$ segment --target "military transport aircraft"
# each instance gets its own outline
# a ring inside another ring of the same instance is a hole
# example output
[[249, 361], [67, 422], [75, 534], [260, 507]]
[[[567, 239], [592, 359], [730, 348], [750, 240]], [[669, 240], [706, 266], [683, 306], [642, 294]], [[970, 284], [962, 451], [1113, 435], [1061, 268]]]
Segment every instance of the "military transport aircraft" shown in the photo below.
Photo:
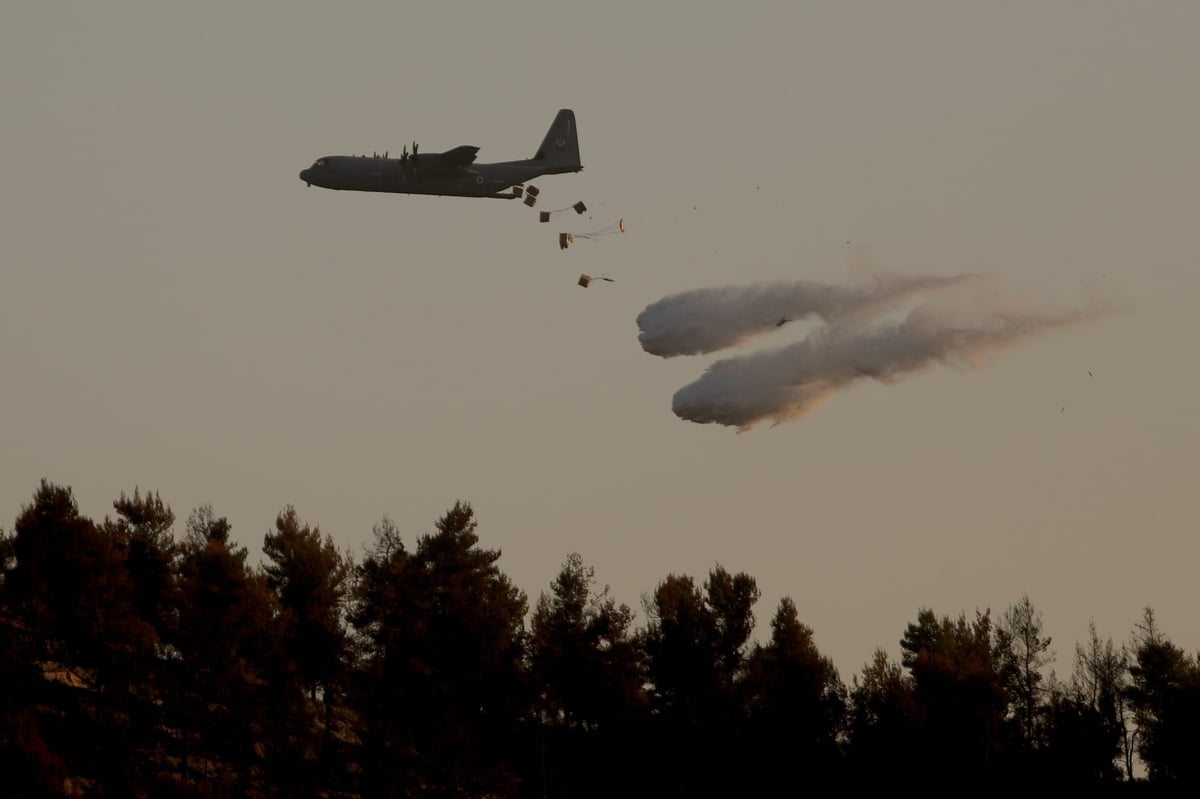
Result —
[[[570, 109], [561, 109], [557, 114], [540, 147], [531, 159], [484, 164], [474, 164], [479, 147], [463, 145], [441, 153], [418, 153], [418, 146], [414, 141], [411, 154], [405, 148], [400, 158], [389, 158], [387, 153], [357, 156], [333, 155], [317, 159], [312, 166], [299, 172], [300, 179], [310, 186], [342, 190], [514, 199], [526, 195], [523, 183], [542, 175], [582, 171], [574, 112]], [[524, 202], [531, 207], [535, 204], [538, 190], [530, 185]]]

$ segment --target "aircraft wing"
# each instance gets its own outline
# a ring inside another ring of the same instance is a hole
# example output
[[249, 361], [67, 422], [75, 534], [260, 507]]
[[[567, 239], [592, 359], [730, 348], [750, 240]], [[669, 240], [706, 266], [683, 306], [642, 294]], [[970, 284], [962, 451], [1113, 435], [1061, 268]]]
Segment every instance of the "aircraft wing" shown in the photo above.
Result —
[[437, 159], [434, 164], [436, 166], [448, 167], [453, 166], [464, 167], [472, 163], [475, 159], [479, 148], [474, 146], [462, 145], [442, 153], [438, 154]]

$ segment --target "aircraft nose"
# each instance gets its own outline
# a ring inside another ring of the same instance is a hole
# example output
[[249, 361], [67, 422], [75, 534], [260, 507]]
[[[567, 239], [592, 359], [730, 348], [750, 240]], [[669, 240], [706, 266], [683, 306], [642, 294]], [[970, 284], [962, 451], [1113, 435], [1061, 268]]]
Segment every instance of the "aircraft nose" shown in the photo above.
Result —
[[308, 178], [310, 171], [309, 169], [305, 169], [300, 171], [299, 178], [303, 181], [307, 183], [309, 182], [309, 178]]

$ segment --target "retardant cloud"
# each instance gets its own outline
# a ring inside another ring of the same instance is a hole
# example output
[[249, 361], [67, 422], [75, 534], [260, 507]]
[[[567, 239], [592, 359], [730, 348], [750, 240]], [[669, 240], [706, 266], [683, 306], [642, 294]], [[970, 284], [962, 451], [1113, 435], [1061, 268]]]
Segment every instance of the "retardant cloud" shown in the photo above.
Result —
[[879, 276], [859, 286], [841, 287], [802, 282], [697, 290], [667, 297], [646, 308], [638, 318], [643, 348], [661, 356], [702, 353], [737, 345], [799, 316], [814, 316], [826, 321], [802, 340], [771, 350], [734, 356], [714, 362], [701, 377], [676, 392], [671, 407], [679, 418], [699, 423], [716, 423], [746, 430], [768, 419], [776, 424], [805, 415], [845, 385], [867, 377], [888, 385], [938, 362], [977, 365], [982, 356], [1009, 348], [1048, 332], [1093, 320], [1108, 312], [1106, 307], [1048, 310], [1035, 308], [1030, 302], [999, 304], [945, 294], [922, 303], [899, 320], [880, 318], [899, 299], [961, 283], [965, 278]]
[[818, 317], [827, 321], [882, 309], [917, 292], [951, 286], [966, 280], [972, 276], [877, 275], [852, 285], [842, 286], [806, 281], [779, 281], [747, 286], [731, 286], [697, 289], [668, 296], [648, 306], [637, 318], [640, 342], [646, 352], [664, 357], [703, 354], [742, 344], [785, 323], [809, 317]]

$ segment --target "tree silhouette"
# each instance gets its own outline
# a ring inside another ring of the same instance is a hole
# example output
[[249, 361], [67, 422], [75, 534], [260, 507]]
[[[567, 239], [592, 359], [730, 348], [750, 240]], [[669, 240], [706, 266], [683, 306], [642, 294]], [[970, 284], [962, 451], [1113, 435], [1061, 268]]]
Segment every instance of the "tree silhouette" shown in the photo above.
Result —
[[1145, 763], [1151, 782], [1193, 784], [1200, 783], [1200, 760], [1196, 757], [1200, 749], [1200, 663], [1170, 642], [1158, 627], [1153, 610], [1147, 606], [1136, 629], [1130, 673], [1132, 682], [1127, 691], [1137, 721], [1138, 752]]
[[51, 678], [35, 687], [62, 710], [61, 719], [42, 718], [47, 725], [38, 725], [57, 754], [77, 773], [106, 781], [117, 792], [132, 790], [135, 769], [133, 733], [137, 714], [133, 696], [139, 668], [157, 641], [152, 625], [138, 617], [134, 607], [134, 587], [119, 546], [89, 519], [80, 515], [71, 490], [43, 480], [33, 499], [17, 519], [12, 543], [13, 567], [6, 577], [6, 593], [29, 633], [26, 653]]
[[702, 592], [690, 576], [669, 575], [644, 602], [648, 619], [643, 638], [651, 687], [652, 709], [657, 718], [659, 741], [666, 755], [660, 773], [672, 790], [687, 794], [702, 786], [715, 791], [733, 790], [738, 773], [732, 754], [743, 729], [746, 714], [741, 682], [745, 672], [745, 649], [754, 624], [753, 607], [760, 594], [752, 577], [744, 574], [731, 575], [719, 565], [712, 570]]
[[919, 759], [918, 726], [920, 717], [911, 676], [882, 649], [876, 649], [872, 658], [853, 679], [849, 695], [849, 710], [847, 726], [847, 748], [849, 771], [854, 782], [891, 784], [895, 777]]
[[47, 739], [39, 707], [49, 707], [59, 710], [57, 699], [47, 691], [39, 659], [42, 648], [36, 632], [29, 624], [12, 591], [12, 576], [16, 566], [14, 538], [0, 530], [0, 687], [0, 767], [5, 791], [15, 797], [60, 795], [68, 770], [60, 755], [61, 743]]
[[319, 686], [329, 696], [344, 664], [346, 634], [342, 614], [348, 588], [347, 580], [351, 565], [338, 551], [328, 535], [322, 538], [319, 529], [302, 524], [294, 508], [289, 506], [276, 518], [276, 532], [264, 535], [263, 552], [269, 560], [264, 567], [268, 587], [276, 594], [281, 610], [282, 636], [288, 657], [295, 664], [302, 684], [314, 699]]
[[377, 528], [375, 548], [364, 561], [352, 621], [366, 638], [369, 681], [359, 690], [372, 726], [367, 772], [372, 773], [371, 795], [398, 795], [419, 785], [430, 791], [479, 791], [508, 783], [513, 777], [508, 764], [526, 703], [523, 678], [525, 597], [496, 566], [501, 552], [477, 548], [476, 520], [469, 504], [458, 501], [436, 524], [437, 533], [422, 535], [411, 555], [401, 546], [390, 523]]
[[[113, 504], [117, 519], [105, 518], [99, 529], [121, 559], [131, 585], [133, 616], [148, 632], [149, 645], [138, 647], [127, 661], [111, 661], [111, 667], [122, 666], [127, 670], [119, 678], [124, 690], [107, 690], [104, 704], [120, 724], [113, 728], [111, 748], [104, 759], [110, 769], [135, 764], [141, 753], [152, 751], [156, 745], [158, 732], [164, 722], [162, 695], [163, 659], [167, 654], [178, 620], [178, 592], [175, 563], [179, 548], [173, 537], [174, 513], [156, 492], [143, 495], [135, 486], [132, 498], [123, 492]], [[136, 781], [132, 771], [145, 772], [144, 768], [130, 769], [130, 781]], [[145, 782], [146, 775], [142, 773], [139, 780]], [[108, 779], [113, 788], [119, 787]]]
[[[347, 634], [344, 618], [351, 564], [336, 548], [330, 536], [322, 537], [319, 529], [302, 523], [294, 507], [289, 506], [276, 518], [275, 531], [264, 536], [263, 551], [268, 560], [263, 569], [267, 585], [275, 595], [280, 612], [274, 623], [281, 641], [287, 673], [277, 676], [281, 683], [294, 679], [315, 704], [320, 689], [321, 711], [321, 769], [314, 772], [304, 758], [293, 758], [292, 771], [314, 790], [312, 783], [327, 784], [335, 778], [335, 753], [332, 748], [336, 694], [344, 681], [348, 657]], [[285, 702], [299, 718], [308, 720], [307, 708]]]
[[633, 613], [596, 586], [594, 571], [574, 552], [538, 599], [525, 632], [526, 598], [499, 569], [500, 551], [481, 548], [472, 506], [459, 501], [410, 550], [385, 516], [358, 566], [288, 505], [263, 538], [264, 565], [252, 566], [226, 520], [202, 505], [188, 517], [181, 542], [173, 537], [174, 514], [156, 493], [123, 492], [101, 524], [81, 515], [70, 489], [43, 480], [0, 543], [0, 787], [4, 796], [359, 797], [457, 795], [593, 797], [617, 794], [715, 796], [779, 793], [833, 780], [851, 789], [893, 787], [899, 780], [956, 790], [1105, 789], [1132, 777], [1135, 751], [1151, 787], [1189, 788], [1200, 782], [1200, 659], [1169, 641], [1148, 607], [1124, 649], [1089, 628], [1066, 684], [1046, 673], [1052, 657], [1040, 614], [1025, 596], [993, 623], [989, 612], [940, 617], [924, 607], [903, 631], [899, 663], [880, 648], [846, 688], [790, 598], [779, 601], [766, 643], [752, 640], [759, 589], [753, 577], [715, 566], [703, 584], [671, 573], [644, 600], [646, 626], [635, 630]]
[[277, 745], [286, 746], [289, 726], [279, 726], [280, 716], [270, 680], [281, 676], [279, 646], [270, 622], [277, 609], [264, 575], [247, 567], [247, 549], [231, 543], [229, 521], [215, 516], [210, 506], [200, 506], [187, 519], [187, 536], [180, 562], [180, 615], [174, 643], [180, 657], [173, 665], [173, 726], [180, 730], [180, 767], [185, 781], [196, 777], [217, 792], [246, 791], [261, 757], [260, 745], [270, 733]]
[[360, 756], [365, 797], [400, 797], [416, 793], [420, 768], [411, 728], [414, 722], [407, 707], [421, 687], [419, 675], [414, 673], [417, 638], [424, 633], [425, 599], [416, 576], [409, 573], [416, 567], [394, 524], [386, 517], [373, 529], [374, 539], [363, 561], [357, 566], [349, 618], [358, 638], [363, 667], [354, 689], [353, 701], [362, 718], [363, 751]]
[[112, 542], [125, 555], [125, 564], [133, 584], [135, 609], [139, 617], [151, 625], [160, 641], [167, 637], [175, 622], [174, 566], [173, 562], [179, 551], [172, 532], [175, 516], [169, 506], [164, 504], [157, 493], [142, 496], [136, 487], [131, 498], [123, 493], [113, 504], [118, 515], [115, 521], [106, 518], [103, 527]]
[[916, 624], [909, 624], [901, 641], [902, 663], [909, 669], [914, 681], [914, 697], [919, 709], [919, 738], [927, 750], [942, 753], [945, 775], [951, 780], [972, 779], [999, 775], [996, 768], [1001, 751], [1001, 729], [1007, 709], [1007, 701], [992, 648], [992, 627], [989, 613], [977, 613], [974, 622], [968, 622], [964, 613], [956, 621], [946, 617], [938, 620], [931, 610], [921, 609]]
[[114, 661], [125, 663], [130, 655], [150, 648], [155, 640], [153, 630], [136, 616], [133, 607], [133, 587], [120, 552], [92, 521], [80, 515], [71, 490], [43, 481], [31, 504], [25, 507], [15, 523], [12, 549], [16, 564], [6, 579], [10, 597], [24, 613], [27, 622], [38, 631], [41, 645], [37, 658], [75, 670], [77, 677], [92, 686], [103, 686], [118, 670]]
[[820, 654], [815, 644], [812, 629], [800, 622], [794, 602], [786, 596], [781, 601], [771, 623], [771, 640], [767, 646], [755, 646], [749, 660], [748, 672], [749, 718], [747, 739], [743, 748], [749, 762], [760, 762], [753, 772], [762, 792], [785, 783], [799, 770], [814, 779], [838, 778], [840, 754], [838, 743], [845, 718], [847, 696], [845, 688], [831, 659]]
[[577, 553], [570, 554], [548, 593], [541, 593], [531, 620], [530, 650], [531, 678], [537, 701], [537, 745], [542, 752], [537, 769], [546, 791], [558, 796], [605, 796], [621, 790], [628, 777], [610, 770], [613, 759], [630, 759], [630, 745], [636, 737], [645, 701], [641, 688], [643, 677], [641, 651], [631, 630], [633, 614], [628, 605], [618, 605], [608, 594], [608, 586], [596, 593], [594, 572]]
[[1014, 753], [1009, 753], [1010, 769], [1017, 766], [1011, 761], [1018, 755], [1024, 762], [1024, 767], [1033, 768], [1032, 760], [1044, 742], [1043, 713], [1048, 699], [1043, 670], [1054, 661], [1050, 637], [1043, 637], [1043, 624], [1042, 615], [1026, 595], [1017, 603], [1010, 606], [1000, 618], [995, 631], [995, 647], [1000, 677], [1008, 697], [1008, 702], [1016, 724], [1018, 744]]
[[1133, 779], [1133, 750], [1127, 697], [1128, 661], [1125, 651], [1115, 646], [1111, 638], [1100, 640], [1094, 621], [1089, 624], [1087, 644], [1076, 644], [1073, 671], [1068, 686], [1053, 691], [1047, 735], [1047, 744], [1050, 764], [1059, 782], [1079, 784], [1113, 782], [1122, 778]]

